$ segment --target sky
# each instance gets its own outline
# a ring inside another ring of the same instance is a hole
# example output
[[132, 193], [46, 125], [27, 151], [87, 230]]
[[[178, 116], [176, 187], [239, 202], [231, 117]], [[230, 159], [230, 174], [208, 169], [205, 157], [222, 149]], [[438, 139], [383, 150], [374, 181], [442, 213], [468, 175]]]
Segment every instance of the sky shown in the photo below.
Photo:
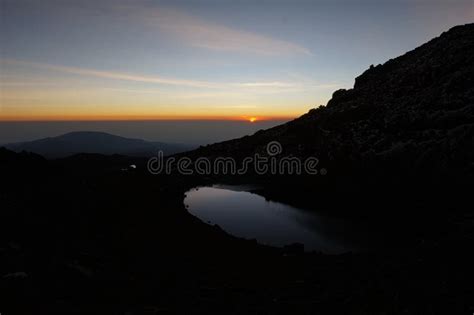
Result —
[[474, 4], [473, 0], [323, 1], [240, 1], [236, 0], [206, 1], [97, 0], [93, 1], [1, 0], [0, 27], [1, 50], [0, 69], [0, 121], [111, 120], [216, 119], [247, 120], [284, 119], [296, 117], [328, 101], [335, 90], [352, 87], [355, 78], [372, 64], [379, 64], [411, 50], [453, 26], [474, 21]]

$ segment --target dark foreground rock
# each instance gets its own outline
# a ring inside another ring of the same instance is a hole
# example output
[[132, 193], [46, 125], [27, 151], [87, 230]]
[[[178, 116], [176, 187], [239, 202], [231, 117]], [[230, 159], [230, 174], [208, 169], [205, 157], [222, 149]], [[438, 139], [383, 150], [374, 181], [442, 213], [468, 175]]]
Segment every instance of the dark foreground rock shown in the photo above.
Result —
[[[2, 178], [1, 197], [0, 289], [2, 314], [160, 314], [164, 313], [193, 314], [397, 314], [470, 314], [473, 306], [474, 257], [471, 250], [474, 239], [473, 216], [445, 213], [442, 224], [425, 218], [416, 235], [411, 235], [410, 242], [399, 246], [388, 245], [374, 252], [350, 253], [335, 256], [312, 253], [303, 254], [299, 246], [282, 249], [270, 248], [229, 236], [219, 228], [205, 224], [188, 213], [183, 205], [184, 191], [202, 182], [199, 178], [150, 176], [140, 170], [145, 164], [136, 161], [138, 171], [133, 173], [107, 170], [102, 172], [81, 170], [77, 160], [71, 169], [54, 161], [39, 160], [34, 172]], [[26, 163], [25, 159], [17, 158], [21, 163], [2, 164], [15, 174]], [[408, 233], [400, 220], [399, 234]], [[432, 224], [437, 227], [435, 232], [426, 228]], [[404, 220], [414, 220], [413, 215]]]
[[[474, 310], [474, 257], [474, 225], [471, 196], [473, 161], [473, 25], [457, 27], [406, 55], [370, 69], [356, 80], [354, 89], [336, 92], [327, 106], [316, 109], [296, 120], [251, 136], [205, 147], [187, 154], [191, 158], [227, 156], [241, 159], [256, 152], [264, 154], [268, 141], [279, 141], [285, 153], [298, 157], [317, 156], [328, 172], [325, 176], [255, 176], [251, 173], [241, 177], [213, 176], [150, 175], [146, 170], [146, 160], [118, 156], [80, 155], [53, 161], [28, 153], [16, 153], [0, 148], [0, 313], [5, 314], [406, 314], [472, 314]], [[383, 234], [374, 234], [372, 238], [382, 245], [373, 251], [330, 256], [314, 253], [302, 253], [299, 246], [279, 250], [232, 237], [219, 228], [205, 224], [189, 214], [183, 204], [184, 194], [191, 187], [216, 181], [231, 182], [259, 181], [263, 188], [257, 192], [269, 198], [325, 210], [335, 215], [371, 217], [374, 225], [390, 221], [395, 237], [386, 239]], [[121, 171], [130, 165], [136, 165], [133, 171]]]

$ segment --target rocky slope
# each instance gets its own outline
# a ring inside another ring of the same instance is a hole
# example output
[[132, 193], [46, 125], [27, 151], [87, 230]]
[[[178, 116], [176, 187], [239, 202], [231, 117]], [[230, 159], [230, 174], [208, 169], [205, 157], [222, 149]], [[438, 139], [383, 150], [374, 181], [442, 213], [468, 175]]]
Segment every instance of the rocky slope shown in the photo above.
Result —
[[353, 89], [336, 91], [326, 106], [321, 106], [292, 121], [265, 131], [260, 131], [252, 136], [207, 146], [193, 152], [190, 156], [230, 156], [243, 157], [258, 152], [265, 154], [265, 147], [268, 142], [276, 140], [282, 144], [283, 150], [281, 156], [315, 156], [321, 160], [321, 166], [328, 167], [330, 174], [345, 174], [359, 170], [384, 176], [390, 174], [400, 176], [400, 172], [414, 176], [441, 176], [473, 178], [474, 168], [474, 24], [455, 27], [416, 49], [389, 61], [382, 65], [372, 66], [356, 79]]
[[[252, 241], [237, 240], [189, 215], [183, 205], [184, 191], [200, 183], [192, 176], [151, 176], [135, 161], [123, 161], [123, 157], [102, 157], [87, 154], [50, 162], [34, 154], [16, 153], [0, 148], [0, 275], [1, 311], [7, 314], [146, 314], [154, 313], [207, 314], [472, 314], [474, 305], [472, 245], [474, 241], [473, 214], [460, 215], [444, 212], [440, 217], [441, 224], [426, 228], [434, 212], [444, 206], [434, 201], [423, 205], [431, 214], [420, 218], [419, 231], [405, 248], [383, 246], [380, 251], [332, 256], [317, 254], [288, 255], [276, 249], [265, 248]], [[265, 153], [265, 144], [277, 140], [283, 144], [282, 155], [317, 156], [329, 165], [327, 179], [344, 167], [349, 171], [360, 168], [387, 174], [397, 166], [403, 176], [411, 169], [417, 174], [453, 173], [467, 180], [472, 176], [473, 24], [456, 28], [416, 50], [383, 65], [370, 69], [357, 80], [353, 90], [337, 92], [327, 106], [316, 109], [290, 123], [243, 138], [202, 148], [186, 155], [228, 156], [241, 157], [256, 152]], [[397, 222], [385, 214], [396, 198], [375, 207], [380, 213], [375, 224], [394, 226], [398, 235], [407, 234], [406, 222], [412, 222], [415, 212]], [[337, 193], [330, 204], [334, 211], [334, 201], [345, 200], [344, 209], [361, 209], [381, 191], [368, 190], [369, 197], [356, 206], [350, 195]], [[138, 164], [137, 172], [112, 171], [109, 166], [125, 162]], [[403, 193], [398, 196], [408, 210], [418, 210], [418, 206]], [[312, 203], [321, 210], [321, 193]], [[333, 176], [339, 182], [348, 177]], [[457, 198], [447, 198], [451, 205]]]

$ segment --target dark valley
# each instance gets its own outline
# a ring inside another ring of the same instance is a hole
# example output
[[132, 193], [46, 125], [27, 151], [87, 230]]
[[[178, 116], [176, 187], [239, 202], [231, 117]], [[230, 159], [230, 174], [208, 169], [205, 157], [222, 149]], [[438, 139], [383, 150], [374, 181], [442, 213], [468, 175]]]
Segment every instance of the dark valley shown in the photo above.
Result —
[[[470, 199], [474, 168], [474, 24], [455, 27], [416, 49], [380, 65], [372, 66], [356, 79], [353, 89], [335, 91], [329, 102], [290, 122], [237, 139], [204, 146], [188, 152], [185, 146], [122, 138], [102, 133], [76, 133], [25, 143], [8, 145], [0, 150], [1, 193], [0, 246], [0, 311], [5, 314], [397, 314], [471, 314], [474, 310], [473, 268], [474, 216]], [[303, 208], [346, 220], [365, 219], [368, 238], [366, 248], [329, 254], [297, 244], [276, 247], [231, 235], [217, 224], [209, 224], [190, 214], [184, 202], [186, 192], [194, 188], [215, 184], [237, 185], [251, 184], [256, 186], [246, 190], [272, 201]], [[159, 148], [172, 155], [164, 159], [188, 157], [191, 168], [200, 157], [213, 161], [221, 157], [232, 157], [240, 166], [244, 159], [257, 153], [267, 157], [317, 158], [318, 174], [232, 174], [184, 175], [174, 168], [170, 174], [153, 175], [147, 170], [148, 160]], [[266, 147], [272, 140], [281, 144], [281, 151], [274, 155]]]

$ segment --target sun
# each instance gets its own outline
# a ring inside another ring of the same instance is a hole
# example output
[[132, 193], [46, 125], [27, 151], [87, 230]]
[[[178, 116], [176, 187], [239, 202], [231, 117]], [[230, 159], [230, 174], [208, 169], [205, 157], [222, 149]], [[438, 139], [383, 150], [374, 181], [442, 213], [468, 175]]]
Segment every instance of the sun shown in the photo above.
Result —
[[256, 117], [250, 117], [249, 120], [252, 124], [254, 122], [258, 120], [257, 119]]

